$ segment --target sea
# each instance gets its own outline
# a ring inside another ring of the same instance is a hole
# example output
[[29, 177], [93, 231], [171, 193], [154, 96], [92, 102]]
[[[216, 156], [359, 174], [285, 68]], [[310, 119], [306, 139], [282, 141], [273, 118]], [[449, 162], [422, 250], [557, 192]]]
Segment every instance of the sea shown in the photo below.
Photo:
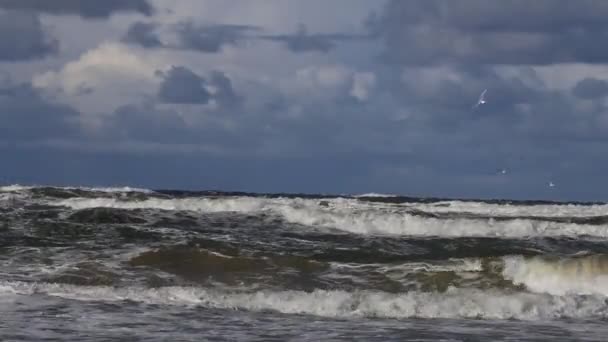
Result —
[[333, 196], [302, 194], [259, 194], [213, 191], [179, 191], [126, 188], [34, 187], [14, 185], [0, 187], [0, 341], [555, 341], [604, 341], [608, 340], [608, 203], [561, 203], [532, 201], [431, 199], [375, 194]]

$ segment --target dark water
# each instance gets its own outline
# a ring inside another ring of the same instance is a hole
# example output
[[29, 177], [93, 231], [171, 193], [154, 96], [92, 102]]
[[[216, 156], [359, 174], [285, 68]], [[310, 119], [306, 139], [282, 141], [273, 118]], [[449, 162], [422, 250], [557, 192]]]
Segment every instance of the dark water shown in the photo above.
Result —
[[0, 188], [0, 338], [4, 341], [44, 341], [63, 340], [86, 341], [196, 341], [275, 340], [279, 341], [360, 340], [471, 341], [506, 340], [604, 341], [608, 333], [605, 322], [608, 311], [608, 206], [600, 203], [565, 204], [533, 202], [428, 200], [377, 196], [343, 197], [296, 195], [253, 195], [240, 193], [155, 191], [122, 189], [28, 188], [15, 186]]

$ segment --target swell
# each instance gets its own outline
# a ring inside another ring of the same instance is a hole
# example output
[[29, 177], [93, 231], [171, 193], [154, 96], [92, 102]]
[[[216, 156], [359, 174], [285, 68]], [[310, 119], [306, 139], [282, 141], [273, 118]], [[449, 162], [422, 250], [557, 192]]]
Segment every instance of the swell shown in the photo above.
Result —
[[540, 320], [562, 318], [588, 319], [593, 318], [605, 318], [608, 313], [608, 306], [603, 298], [588, 296], [559, 296], [464, 289], [454, 289], [442, 294], [412, 291], [407, 293], [393, 294], [375, 291], [336, 291], [316, 290], [311, 292], [295, 291], [226, 291], [196, 287], [163, 287], [159, 288], [88, 286], [80, 286], [44, 283], [2, 282], [0, 286], [0, 296], [44, 295], [82, 301], [97, 301], [112, 302], [131, 301], [149, 304], [162, 305], [195, 306], [206, 308], [257, 311], [273, 311], [290, 314], [304, 314], [324, 317], [417, 318], [460, 318]]
[[494, 237], [513, 238], [543, 236], [579, 236], [608, 237], [607, 216], [575, 217], [509, 217], [474, 215], [465, 213], [455, 214], [434, 214], [408, 208], [363, 206], [347, 200], [321, 201], [314, 201], [303, 199], [281, 199], [238, 197], [229, 198], [205, 198], [122, 200], [111, 198], [74, 198], [47, 203], [51, 205], [62, 206], [77, 210], [96, 208], [110, 208], [132, 210], [150, 209], [170, 211], [186, 211], [198, 213], [216, 213], [229, 212], [273, 215], [289, 223], [317, 228], [336, 229], [350, 233], [370, 235], [379, 234], [410, 236], [473, 237]]
[[576, 294], [596, 294], [608, 296], [608, 254], [592, 254], [569, 257], [556, 257], [542, 256], [528, 257], [516, 256], [505, 258], [504, 277], [514, 283], [523, 285], [528, 290], [541, 293], [548, 293], [557, 295]]
[[2, 282], [0, 296], [44, 295], [86, 301], [131, 301], [161, 305], [180, 305], [340, 317], [537, 319], [606, 317], [608, 292], [608, 224], [605, 205], [544, 204], [520, 205], [456, 201], [392, 203], [349, 198], [302, 196], [253, 196], [208, 192], [204, 194], [136, 191], [121, 189], [50, 188], [12, 188], [0, 191], [0, 258]]

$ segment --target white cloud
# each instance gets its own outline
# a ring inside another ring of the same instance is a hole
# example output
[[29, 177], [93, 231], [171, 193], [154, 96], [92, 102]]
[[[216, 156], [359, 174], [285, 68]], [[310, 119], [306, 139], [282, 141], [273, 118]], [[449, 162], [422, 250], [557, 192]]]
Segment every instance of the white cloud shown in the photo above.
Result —
[[305, 88], [336, 88], [344, 85], [348, 82], [351, 75], [351, 71], [347, 67], [339, 65], [331, 65], [327, 66], [313, 66], [300, 69], [296, 71], [296, 82], [301, 86]]
[[434, 66], [430, 67], [403, 68], [401, 76], [401, 81], [415, 91], [417, 96], [434, 96], [444, 81], [449, 81], [461, 84], [464, 83], [464, 75], [457, 70], [449, 66]]
[[559, 64], [547, 66], [540, 66], [534, 67], [539, 76], [549, 88], [559, 90], [569, 90], [576, 85], [576, 83], [585, 78], [589, 78], [608, 79], [608, 65], [589, 64], [577, 63], [568, 63], [566, 64]]
[[65, 64], [57, 70], [48, 71], [34, 75], [32, 81], [33, 85], [73, 106], [83, 114], [83, 126], [93, 129], [99, 125], [100, 115], [111, 113], [119, 106], [139, 101], [146, 97], [155, 96], [161, 78], [155, 76], [155, 71], [168, 68], [168, 64], [160, 54], [147, 54], [142, 50], [132, 49], [120, 43], [104, 42], [97, 47], [84, 53], [76, 59]]
[[287, 94], [298, 97], [315, 98], [329, 100], [342, 96], [351, 96], [363, 101], [367, 100], [370, 92], [376, 83], [376, 78], [374, 73], [370, 72], [360, 72], [352, 69], [344, 65], [335, 64], [333, 65], [326, 65], [308, 66], [295, 71], [295, 77], [285, 81], [282, 87]]
[[374, 73], [368, 72], [362, 72], [360, 73], [355, 73], [353, 77], [353, 83], [350, 94], [354, 97], [361, 101], [364, 101], [368, 99], [370, 91], [374, 88], [376, 83], [376, 78]]
[[298, 23], [302, 23], [314, 29], [315, 32], [360, 31], [364, 28], [362, 23], [372, 10], [380, 10], [384, 5], [385, 1], [352, 0], [309, 0], [305, 1], [297, 0], [272, 0], [260, 1], [238, 0], [229, 1], [221, 0], [183, 0], [170, 2], [163, 0], [153, 0], [156, 7], [162, 9], [157, 18], [164, 22], [173, 22], [191, 17], [196, 17], [198, 21], [220, 23], [259, 26], [271, 32], [282, 33], [296, 29]]
[[82, 87], [102, 88], [113, 86], [117, 83], [129, 82], [144, 82], [155, 83], [159, 81], [153, 73], [163, 65], [157, 61], [138, 55], [126, 46], [118, 43], [110, 43], [106, 42], [94, 49], [86, 52], [76, 60], [67, 63], [58, 71], [49, 71], [34, 76], [33, 83], [36, 87], [45, 88], [57, 87], [70, 95], [76, 95]]

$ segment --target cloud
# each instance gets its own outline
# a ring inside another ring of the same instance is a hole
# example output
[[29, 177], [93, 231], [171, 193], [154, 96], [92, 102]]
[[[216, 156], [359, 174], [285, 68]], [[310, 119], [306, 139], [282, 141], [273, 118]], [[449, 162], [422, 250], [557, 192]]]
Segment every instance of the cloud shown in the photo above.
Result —
[[168, 103], [201, 104], [207, 104], [212, 96], [206, 88], [207, 81], [203, 77], [199, 76], [186, 67], [178, 66], [176, 67], [172, 67], [163, 78], [159, 91], [158, 96], [161, 101]]
[[362, 73], [358, 73], [353, 76], [353, 83], [352, 88], [350, 92], [351, 95], [359, 100], [364, 101], [368, 99], [371, 89], [375, 87], [376, 81], [376, 77], [374, 73], [368, 72], [364, 72]]
[[[192, 108], [176, 106], [166, 106], [162, 104], [151, 102], [143, 102], [143, 103], [120, 106], [103, 121], [103, 134], [99, 135], [103, 145], [107, 142], [114, 145], [123, 143], [122, 152], [128, 153], [130, 148], [134, 148], [131, 152], [151, 151], [170, 151], [174, 153], [209, 153], [226, 156], [239, 154], [244, 155], [247, 151], [251, 151], [250, 146], [245, 143], [246, 139], [240, 138], [234, 130], [229, 129], [223, 117], [215, 117], [213, 111], [206, 111], [200, 108]], [[104, 146], [99, 146], [98, 150], [105, 150]]]
[[110, 0], [92, 1], [70, 0], [0, 0], [0, 8], [10, 10], [18, 10], [52, 14], [57, 15], [63, 15], [72, 14], [79, 15], [85, 18], [106, 18], [115, 13], [122, 12], [134, 12], [149, 16], [153, 14], [154, 10], [151, 4], [146, 0]]
[[[158, 23], [152, 23], [136, 22], [130, 25], [122, 40], [127, 43], [137, 45], [146, 48], [162, 48], [178, 50], [185, 50], [196, 51], [206, 53], [220, 53], [225, 46], [237, 46], [241, 43], [252, 38], [248, 33], [259, 29], [255, 27], [244, 25], [214, 24], [203, 25], [197, 24], [190, 20], [185, 20], [176, 24], [170, 25], [162, 25]], [[160, 30], [164, 30], [169, 36], [168, 42], [163, 42], [160, 37]]]
[[262, 39], [265, 39], [284, 43], [289, 50], [296, 53], [307, 52], [321, 52], [326, 53], [335, 48], [337, 41], [343, 41], [363, 38], [360, 36], [345, 34], [309, 34], [305, 25], [300, 24], [295, 33], [291, 34], [277, 35], [271, 35], [261, 36]]
[[603, 19], [608, 13], [608, 4], [600, 1], [586, 0], [573, 5], [567, 1], [540, 0], [533, 3], [518, 0], [499, 5], [481, 0], [468, 0], [455, 2], [447, 0], [427, 0], [404, 1], [393, 0], [388, 2], [381, 14], [372, 16], [368, 22], [371, 32], [385, 42], [385, 50], [383, 56], [389, 62], [408, 65], [426, 65], [447, 63], [471, 65], [486, 64], [502, 64], [521, 65], [528, 64], [543, 65], [572, 62], [603, 63], [608, 61], [608, 49], [597, 43], [608, 38], [608, 25]]
[[583, 99], [595, 99], [605, 97], [608, 93], [608, 82], [604, 80], [600, 80], [595, 78], [585, 78], [576, 84], [572, 91], [573, 95]]
[[356, 99], [360, 101], [364, 101], [368, 99], [371, 91], [376, 87], [376, 77], [374, 73], [369, 71], [357, 71], [345, 65], [335, 64], [333, 65], [320, 65], [304, 67], [296, 70], [294, 79], [288, 79], [283, 87], [293, 96], [304, 97], [309, 100], [315, 100], [322, 99], [326, 101], [350, 99]]
[[222, 107], [233, 107], [239, 105], [242, 99], [241, 96], [237, 95], [233, 87], [230, 78], [220, 71], [215, 70], [211, 72], [209, 80], [195, 73], [187, 67], [181, 66], [173, 66], [166, 73], [158, 72], [163, 79], [160, 85], [158, 96], [161, 102], [176, 104], [208, 104], [213, 100], [216, 104]]
[[156, 71], [165, 69], [168, 63], [164, 61], [163, 56], [156, 55], [133, 49], [126, 45], [113, 42], [102, 42], [99, 46], [87, 51], [56, 69], [35, 74], [32, 78], [32, 84], [49, 96], [53, 96], [75, 107], [82, 113], [83, 122], [90, 130], [95, 131], [104, 115], [112, 111], [118, 106], [140, 101], [147, 97], [154, 97], [161, 80], [155, 75]]
[[57, 53], [59, 49], [59, 44], [57, 40], [49, 35], [43, 28], [39, 18], [33, 14], [18, 12], [2, 12], [0, 15], [0, 61], [24, 61], [43, 58]]
[[153, 142], [161, 144], [175, 144], [196, 141], [193, 130], [189, 127], [181, 116], [175, 110], [164, 110], [158, 109], [149, 104], [137, 105], [130, 104], [117, 108], [109, 122], [108, 132], [110, 136], [116, 135], [125, 140]]
[[155, 31], [160, 26], [156, 23], [134, 22], [129, 28], [123, 39], [124, 42], [129, 43], [136, 44], [146, 48], [155, 48], [162, 47], [163, 44]]
[[4, 142], [10, 142], [37, 141], [52, 138], [74, 138], [79, 137], [78, 112], [68, 106], [51, 102], [43, 98], [39, 92], [29, 84], [14, 84], [9, 81], [5, 81], [0, 86], [0, 128], [0, 140]]
[[94, 89], [115, 86], [123, 81], [156, 83], [155, 71], [162, 67], [161, 62], [139, 55], [132, 51], [126, 46], [121, 44], [105, 42], [101, 44], [96, 48], [84, 53], [77, 59], [67, 63], [59, 71], [48, 71], [35, 76], [33, 82], [37, 87], [44, 88], [56, 87], [69, 94], [79, 94], [83, 89]]
[[221, 105], [228, 107], [235, 107], [240, 105], [243, 101], [243, 97], [235, 92], [231, 79], [224, 73], [220, 71], [215, 70], [211, 72], [211, 78], [210, 83], [212, 88], [213, 96], [217, 101]]
[[247, 33], [258, 29], [254, 27], [245, 25], [230, 25], [226, 24], [206, 25], [197, 25], [190, 21], [185, 21], [176, 25], [175, 30], [179, 39], [178, 47], [182, 49], [193, 50], [201, 52], [212, 53], [220, 52], [222, 48], [229, 45], [236, 46], [242, 41], [247, 39]]
[[164, 31], [176, 35], [176, 43], [162, 43], [158, 32], [162, 29], [161, 24], [155, 23], [134, 22], [128, 29], [122, 40], [128, 43], [138, 45], [145, 48], [164, 48], [197, 51], [207, 53], [217, 53], [227, 46], [238, 46], [246, 41], [263, 40], [272, 41], [284, 44], [287, 49], [295, 53], [316, 52], [326, 53], [335, 48], [337, 42], [367, 39], [370, 36], [336, 33], [323, 33], [309, 34], [305, 25], [299, 25], [295, 33], [291, 34], [263, 35], [253, 33], [261, 31], [259, 27], [244, 25], [214, 24], [203, 25], [197, 24], [192, 21], [183, 21]]

